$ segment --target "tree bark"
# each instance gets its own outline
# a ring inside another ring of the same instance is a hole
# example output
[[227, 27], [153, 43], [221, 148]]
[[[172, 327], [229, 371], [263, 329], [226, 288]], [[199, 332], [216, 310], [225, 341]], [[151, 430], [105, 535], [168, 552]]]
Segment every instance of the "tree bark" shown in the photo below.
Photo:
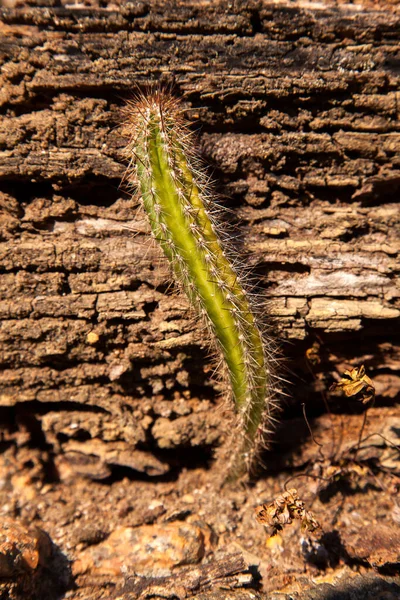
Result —
[[[68, 468], [100, 478], [109, 475], [109, 464], [123, 465], [154, 476], [166, 473], [183, 447], [203, 450], [219, 444], [225, 432], [220, 413], [213, 409], [222, 386], [212, 381], [207, 341], [200, 326], [192, 320], [186, 300], [169, 289], [170, 276], [165, 261], [148, 240], [148, 228], [128, 192], [119, 186], [126, 167], [122, 158], [121, 107], [138, 87], [153, 81], [172, 86], [174, 94], [183, 99], [188, 118], [195, 121], [202, 155], [212, 171], [224, 204], [234, 210], [233, 235], [237, 237], [257, 279], [272, 337], [278, 340], [294, 374], [277, 373], [295, 382], [290, 416], [307, 397], [313, 411], [321, 412], [321, 395], [344, 368], [364, 363], [382, 402], [391, 404], [400, 390], [398, 341], [400, 306], [398, 281], [400, 160], [399, 87], [400, 17], [395, 8], [248, 2], [201, 3], [141, 1], [102, 8], [68, 8], [49, 1], [48, 6], [1, 8], [1, 70], [0, 191], [1, 228], [0, 381], [6, 439], [25, 444], [27, 437], [52, 445], [58, 469]], [[316, 342], [320, 345], [312, 377], [305, 352]]]

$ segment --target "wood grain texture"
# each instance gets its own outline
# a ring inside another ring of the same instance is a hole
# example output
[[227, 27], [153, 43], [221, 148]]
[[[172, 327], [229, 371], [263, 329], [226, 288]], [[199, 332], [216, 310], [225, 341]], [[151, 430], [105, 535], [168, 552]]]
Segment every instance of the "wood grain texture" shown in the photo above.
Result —
[[[282, 351], [293, 359], [294, 380], [293, 411], [307, 398], [319, 412], [320, 394], [347, 365], [365, 364], [381, 398], [391, 404], [399, 391], [399, 245], [400, 215], [397, 202], [400, 185], [399, 81], [400, 17], [396, 8], [270, 4], [262, 2], [174, 3], [136, 2], [102, 8], [69, 8], [62, 6], [1, 8], [1, 40], [0, 208], [1, 214], [0, 269], [1, 402], [13, 437], [16, 418], [23, 422], [27, 411], [38, 422], [45, 439], [57, 452], [78, 453], [83, 471], [86, 457], [98, 456], [100, 474], [105, 463], [126, 465], [126, 451], [139, 453], [130, 467], [157, 475], [167, 468], [150, 453], [211, 447], [224, 435], [220, 415], [212, 410], [219, 387], [210, 381], [211, 369], [203, 332], [192, 321], [186, 301], [167, 290], [171, 276], [156, 249], [149, 245], [146, 224], [120, 183], [125, 170], [121, 151], [126, 142], [120, 133], [121, 105], [137, 86], [154, 80], [170, 84], [185, 103], [188, 117], [196, 121], [203, 155], [218, 183], [217, 189], [233, 212], [242, 249], [248, 256], [277, 338], [290, 341]], [[317, 339], [321, 345], [321, 363], [311, 378], [303, 353]]]

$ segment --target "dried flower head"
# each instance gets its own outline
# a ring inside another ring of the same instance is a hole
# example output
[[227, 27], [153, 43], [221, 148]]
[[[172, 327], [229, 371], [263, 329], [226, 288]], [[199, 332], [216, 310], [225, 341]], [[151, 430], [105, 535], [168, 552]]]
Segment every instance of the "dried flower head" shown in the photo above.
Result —
[[294, 519], [301, 521], [302, 530], [312, 532], [320, 528], [319, 524], [312, 512], [305, 509], [305, 503], [298, 497], [298, 493], [296, 489], [292, 488], [276, 498], [271, 504], [264, 504], [256, 507], [255, 511], [257, 521], [271, 529], [271, 536], [275, 535], [278, 531], [282, 530], [283, 526], [292, 523]]

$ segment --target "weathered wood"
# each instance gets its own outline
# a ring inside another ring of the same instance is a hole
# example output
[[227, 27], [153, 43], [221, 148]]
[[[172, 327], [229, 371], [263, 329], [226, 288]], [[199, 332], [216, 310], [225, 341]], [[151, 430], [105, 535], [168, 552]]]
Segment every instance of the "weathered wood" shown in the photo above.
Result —
[[[186, 103], [188, 117], [197, 120], [204, 159], [212, 165], [220, 192], [239, 220], [238, 230], [278, 336], [292, 341], [285, 351], [293, 356], [302, 382], [296, 386], [296, 404], [308, 396], [320, 403], [320, 391], [332, 382], [332, 372], [347, 365], [364, 363], [375, 381], [378, 393], [390, 402], [400, 390], [398, 334], [400, 310], [398, 277], [400, 160], [398, 69], [400, 18], [394, 8], [384, 10], [286, 5], [247, 1], [230, 3], [136, 2], [109, 9], [38, 7], [1, 9], [1, 59], [0, 200], [1, 220], [0, 269], [1, 405], [17, 415], [22, 405], [40, 421], [47, 442], [57, 451], [66, 451], [77, 469], [88, 470], [85, 455], [98, 456], [97, 473], [109, 473], [104, 464], [123, 464], [151, 474], [162, 474], [167, 466], [142, 451], [213, 446], [223, 433], [220, 415], [211, 410], [218, 386], [211, 383], [206, 340], [187, 312], [187, 302], [166, 291], [170, 276], [157, 250], [149, 246], [146, 226], [128, 195], [119, 186], [125, 167], [121, 157], [120, 106], [137, 86], [152, 80], [170, 83]], [[321, 362], [314, 383], [308, 376], [303, 354], [315, 338], [321, 342]]]
[[116, 600], [132, 600], [150, 598], [160, 595], [165, 598], [174, 598], [183, 599], [212, 590], [210, 598], [217, 597], [223, 589], [224, 597], [241, 600], [255, 600], [260, 596], [253, 590], [247, 594], [243, 587], [251, 585], [253, 581], [253, 576], [249, 571], [241, 553], [236, 554], [229, 554], [196, 567], [181, 569], [175, 574], [168, 577], [156, 578], [136, 578], [128, 579], [124, 586], [115, 595]]

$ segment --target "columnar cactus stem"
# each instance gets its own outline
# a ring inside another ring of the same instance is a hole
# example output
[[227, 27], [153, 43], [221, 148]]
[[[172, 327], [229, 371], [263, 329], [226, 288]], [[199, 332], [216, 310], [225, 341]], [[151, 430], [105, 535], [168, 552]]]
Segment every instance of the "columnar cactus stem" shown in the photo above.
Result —
[[212, 201], [205, 177], [191, 146], [191, 135], [182, 122], [182, 110], [178, 101], [163, 93], [159, 92], [148, 96], [141, 96], [127, 107], [127, 130], [132, 138], [126, 152], [131, 162], [126, 176], [131, 183], [138, 183], [144, 207], [150, 220], [152, 231], [170, 262], [174, 272], [192, 303], [204, 317], [218, 343], [226, 363], [236, 410], [239, 417], [241, 434], [239, 447], [235, 451], [230, 470], [232, 477], [240, 476], [250, 466], [262, 437], [261, 433], [266, 423], [265, 414], [270, 409], [267, 396], [269, 376], [262, 337], [250, 306], [248, 296], [240, 281], [240, 277], [226, 256], [214, 214]]

